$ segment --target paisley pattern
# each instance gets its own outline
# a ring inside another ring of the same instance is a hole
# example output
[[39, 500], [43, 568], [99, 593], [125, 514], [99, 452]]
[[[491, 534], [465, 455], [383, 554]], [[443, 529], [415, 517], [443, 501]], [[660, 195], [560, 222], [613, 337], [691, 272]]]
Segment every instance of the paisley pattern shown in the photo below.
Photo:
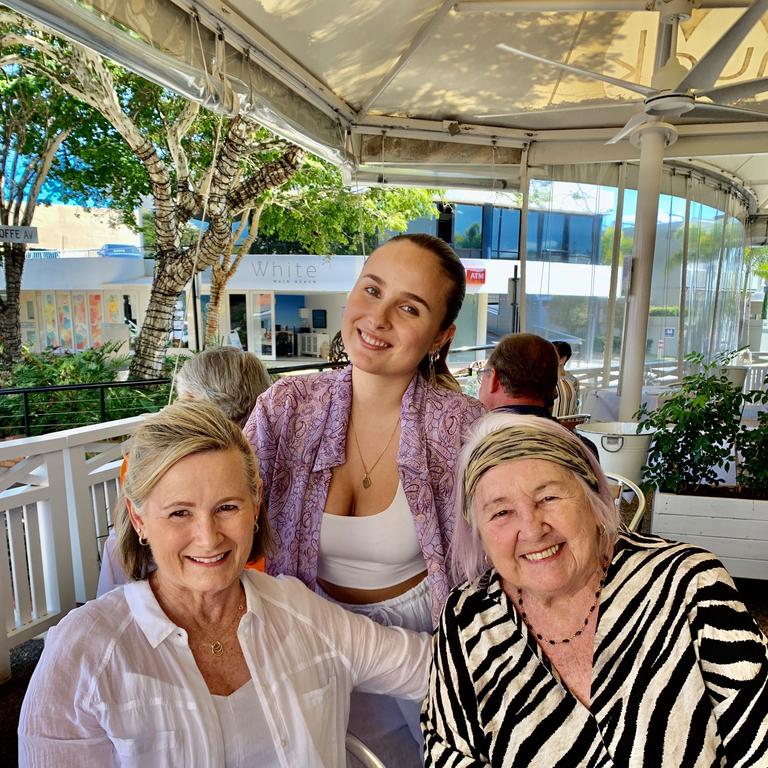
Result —
[[[298, 577], [309, 587], [315, 590], [321, 518], [330, 486], [332, 468], [345, 462], [346, 436], [352, 400], [352, 366], [341, 370], [281, 379], [260, 397], [244, 431], [258, 455], [268, 514], [275, 541], [273, 552], [267, 559], [267, 571], [275, 575], [281, 573]], [[480, 402], [465, 395], [432, 387], [417, 373], [404, 394], [401, 409], [401, 436], [397, 458], [401, 481], [414, 518], [418, 537], [427, 566], [435, 624], [452, 585], [447, 572], [446, 556], [455, 521], [455, 471], [459, 452], [470, 425], [485, 411]]]

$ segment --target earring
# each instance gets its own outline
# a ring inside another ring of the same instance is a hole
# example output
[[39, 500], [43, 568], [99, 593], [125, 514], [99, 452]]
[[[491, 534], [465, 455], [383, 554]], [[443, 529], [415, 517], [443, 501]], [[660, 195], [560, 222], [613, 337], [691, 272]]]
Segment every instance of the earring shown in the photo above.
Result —
[[139, 530], [138, 529], [137, 533], [140, 546], [145, 547], [149, 546], [148, 545], [148, 539], [144, 536], [143, 531]]
[[440, 355], [439, 350], [434, 352], [429, 353], [428, 379], [430, 384], [435, 385], [436, 383], [436, 378], [435, 363], [439, 358]]
[[254, 524], [254, 534], [258, 532], [259, 528], [259, 523], [257, 519]]

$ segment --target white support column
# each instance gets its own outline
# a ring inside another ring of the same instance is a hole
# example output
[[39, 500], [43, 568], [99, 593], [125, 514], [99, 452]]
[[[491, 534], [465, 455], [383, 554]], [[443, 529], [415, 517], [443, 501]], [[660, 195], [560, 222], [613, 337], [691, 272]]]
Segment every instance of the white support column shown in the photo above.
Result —
[[687, 258], [688, 254], [692, 185], [691, 180], [689, 176], [686, 180], [686, 201], [681, 268], [681, 283], [679, 305], [677, 372], [678, 379], [682, 379], [685, 373], [685, 356], [687, 296]]
[[635, 134], [640, 144], [640, 156], [635, 236], [631, 268], [630, 284], [627, 300], [627, 317], [621, 355], [619, 421], [630, 421], [641, 404], [651, 287], [664, 148], [676, 138], [676, 132], [673, 126], [660, 122], [652, 122], [641, 126]]
[[526, 163], [525, 172], [521, 180], [522, 202], [520, 212], [519, 243], [519, 252], [520, 272], [518, 286], [518, 304], [519, 332], [527, 332], [526, 304], [527, 240], [530, 181]]

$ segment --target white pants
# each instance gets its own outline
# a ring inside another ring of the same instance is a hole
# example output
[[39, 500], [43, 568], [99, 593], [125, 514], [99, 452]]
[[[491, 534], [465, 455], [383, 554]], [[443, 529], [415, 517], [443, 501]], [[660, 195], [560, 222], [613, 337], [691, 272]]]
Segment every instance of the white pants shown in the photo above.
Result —
[[[388, 768], [415, 768], [423, 765], [423, 741], [419, 724], [421, 702], [374, 694], [352, 692], [349, 726], [348, 730], [366, 744]], [[415, 631], [432, 632], [431, 595], [426, 577], [423, 581], [404, 594], [381, 602], [369, 604], [349, 604], [334, 600], [318, 586], [318, 592], [327, 599], [353, 612], [367, 616], [378, 623], [387, 626], [398, 626]]]

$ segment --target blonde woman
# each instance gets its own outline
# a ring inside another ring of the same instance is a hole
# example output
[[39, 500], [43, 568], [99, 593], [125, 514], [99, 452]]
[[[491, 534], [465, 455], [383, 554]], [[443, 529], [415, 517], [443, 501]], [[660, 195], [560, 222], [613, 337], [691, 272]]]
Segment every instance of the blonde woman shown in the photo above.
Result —
[[257, 462], [240, 429], [211, 404], [181, 401], [146, 419], [133, 438], [125, 483], [125, 502], [118, 517], [119, 551], [131, 582], [75, 610], [48, 632], [44, 652], [31, 680], [22, 709], [19, 728], [20, 766], [193, 766], [216, 768], [232, 766], [331, 767], [344, 765], [344, 746], [352, 687], [420, 700], [425, 691], [429, 652], [429, 636], [381, 626], [321, 599], [297, 580], [243, 570], [246, 561], [267, 552], [271, 539], [269, 521], [259, 517], [260, 485]]

